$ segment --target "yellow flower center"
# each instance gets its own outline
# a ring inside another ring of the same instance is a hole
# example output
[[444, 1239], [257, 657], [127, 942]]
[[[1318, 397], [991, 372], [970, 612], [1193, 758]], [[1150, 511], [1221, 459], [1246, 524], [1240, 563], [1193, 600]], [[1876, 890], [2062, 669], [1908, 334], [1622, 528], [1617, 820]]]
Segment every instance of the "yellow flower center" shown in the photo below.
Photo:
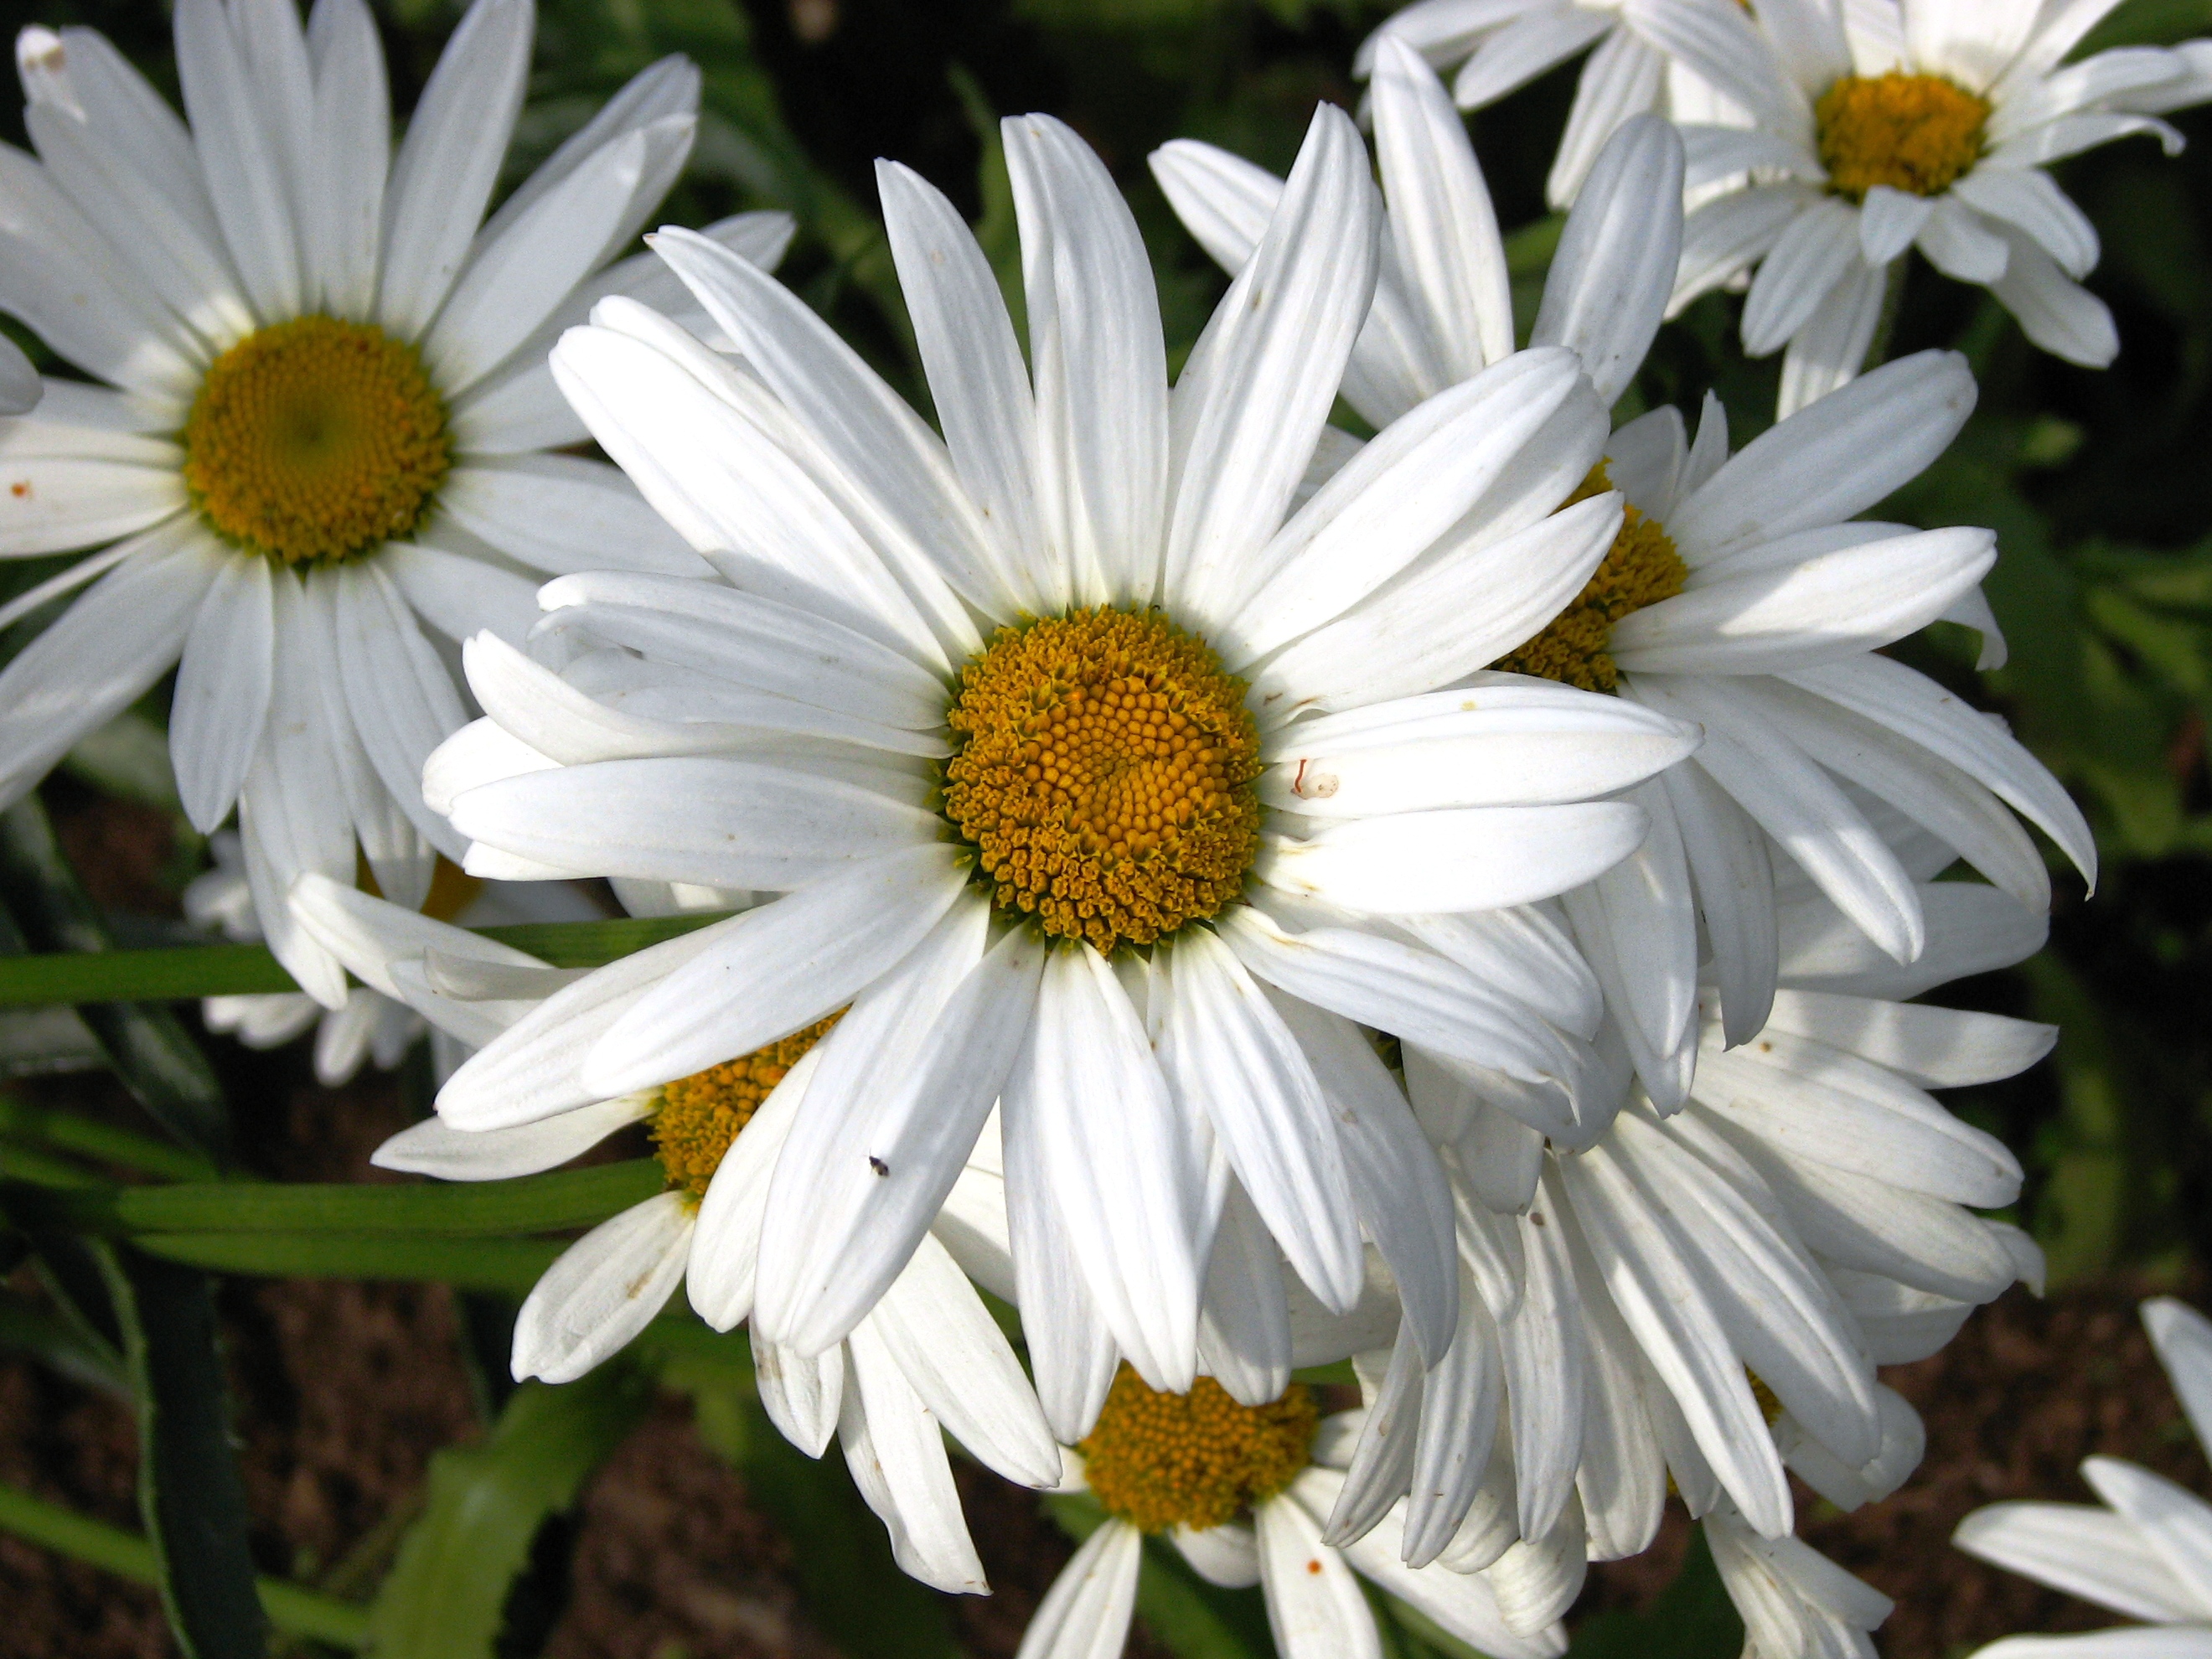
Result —
[[191, 501], [206, 523], [227, 542], [287, 564], [337, 562], [414, 531], [452, 464], [447, 411], [413, 348], [371, 325], [312, 314], [263, 328], [227, 349], [210, 365], [182, 433], [185, 478]]
[[649, 1121], [649, 1133], [672, 1189], [682, 1189], [696, 1200], [702, 1198], [724, 1156], [768, 1097], [790, 1070], [842, 1018], [842, 1012], [744, 1055], [662, 1085], [660, 1103]]
[[1212, 916], [1237, 894], [1258, 845], [1257, 728], [1243, 704], [1246, 684], [1225, 672], [1210, 647], [1157, 613], [1097, 609], [1002, 630], [963, 671], [961, 688], [947, 717], [957, 750], [946, 766], [943, 810], [963, 839], [977, 851], [979, 871], [1000, 908], [1033, 915], [1048, 936], [1085, 939], [1104, 953], [1124, 943], [1149, 944], [1192, 920]]
[[1246, 1508], [1285, 1489], [1309, 1462], [1319, 1413], [1304, 1386], [1294, 1383], [1275, 1401], [1256, 1408], [1240, 1405], [1212, 1377], [1200, 1376], [1187, 1395], [1155, 1392], [1126, 1363], [1121, 1366], [1093, 1432], [1078, 1447], [1087, 1460], [1087, 1480], [1103, 1509], [1148, 1533], [1179, 1525], [1201, 1530], [1230, 1522]]
[[1989, 101], [1941, 76], [1892, 71], [1875, 76], [1843, 76], [1815, 103], [1818, 151], [1833, 192], [1856, 203], [1875, 185], [1919, 196], [1938, 196], [1973, 167], [1982, 155], [1984, 127], [1992, 109]]
[[[1620, 672], [1607, 649], [1612, 628], [1621, 617], [1680, 592], [1687, 570], [1662, 526], [1630, 505], [1614, 542], [1580, 594], [1540, 633], [1494, 665], [1497, 669], [1547, 678], [1606, 694], [1617, 690]], [[1570, 505], [1613, 488], [1601, 461], [1568, 501]]]

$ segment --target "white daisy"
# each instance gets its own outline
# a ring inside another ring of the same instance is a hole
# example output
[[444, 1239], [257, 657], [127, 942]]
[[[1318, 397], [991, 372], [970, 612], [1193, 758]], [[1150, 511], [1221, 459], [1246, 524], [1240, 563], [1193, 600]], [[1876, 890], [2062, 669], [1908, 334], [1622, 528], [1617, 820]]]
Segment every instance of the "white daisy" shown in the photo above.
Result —
[[[571, 1382], [621, 1349], [659, 1315], [683, 1282], [697, 1312], [719, 1331], [736, 1328], [751, 1312], [769, 1180], [821, 1066], [819, 1024], [696, 1075], [618, 1098], [594, 1101], [510, 1128], [471, 1133], [434, 1117], [387, 1140], [372, 1159], [381, 1167], [459, 1180], [496, 1180], [556, 1168], [630, 1123], [645, 1122], [668, 1188], [597, 1226], [568, 1248], [526, 1298], [517, 1319], [512, 1364], [515, 1377]], [[820, 1456], [835, 1434], [862, 1494], [887, 1526], [898, 1564], [911, 1575], [949, 1593], [988, 1592], [965, 1526], [942, 1437], [948, 1431], [980, 1461], [1018, 1483], [1048, 1487], [1060, 1475], [1059, 1453], [1015, 1354], [945, 1244], [927, 1233], [881, 1297], [840, 1344], [806, 1357], [754, 1335], [753, 1353], [762, 1401], [778, 1427], [809, 1456]], [[292, 906], [303, 927], [380, 994], [402, 1001], [470, 1048], [527, 1017], [580, 975], [310, 873], [295, 888]], [[954, 1226], [951, 1237], [994, 1283], [1006, 1279], [1002, 1226]]]
[[[1425, 1373], [1403, 1329], [1385, 1365], [1375, 1410], [1394, 1427], [1357, 1452], [1326, 1537], [1342, 1543], [1403, 1496], [1405, 1560], [1480, 1570], [1522, 1547], [1530, 1589], [1506, 1604], [1529, 1620], [1552, 1618], [1578, 1589], [1583, 1559], [1619, 1559], [1650, 1546], [1671, 1484], [1695, 1516], [1720, 1511], [1765, 1539], [1790, 1534], [1793, 1513], [1785, 1468], [1844, 1509], [1888, 1493], [1917, 1463], [1923, 1441], [1911, 1408], [1875, 1381], [1875, 1366], [1923, 1358], [1947, 1341], [1972, 1308], [2041, 1273], [2040, 1254], [2019, 1230], [1973, 1214], [2017, 1197], [2021, 1170], [2002, 1143], [1952, 1118], [1927, 1091], [2009, 1077], [2048, 1051], [2051, 1027], [1902, 1002], [1941, 981], [2019, 960], [2041, 945], [2044, 921], [1988, 886], [1929, 882], [1921, 890], [1932, 922], [1929, 951], [1904, 969], [1875, 950], [1817, 893], [1784, 906], [1784, 988], [1755, 1041], [1729, 1050], [1710, 1007], [1689, 1103], [1665, 1116], [1638, 1093], [1595, 1146], [1562, 1147], [1443, 1073], [1414, 1042], [1403, 1045], [1414, 1110], [1446, 1153], [1468, 1291], [1448, 1362]], [[1923, 841], [1906, 853], [1918, 875], [1951, 858]]]
[[[1620, 488], [1632, 511], [1607, 558], [1575, 602], [1497, 665], [1603, 690], [1703, 724], [1708, 738], [1695, 757], [1632, 793], [1657, 827], [1634, 856], [1565, 900], [1578, 941], [1595, 969], [1648, 1092], [1664, 1109], [1681, 1100], [1695, 1051], [1699, 926], [1715, 957], [1730, 1040], [1742, 1042], [1763, 1025], [1776, 968], [1770, 837], [1869, 935], [1902, 961], [1920, 951], [1925, 927], [1914, 888], [1851, 793], [1864, 789], [1947, 837], [1991, 878], [2038, 908], [2049, 901], [2043, 860], [2001, 801], [2039, 823], [2092, 876], [2096, 852], [2085, 821], [2047, 770], [1996, 725], [1879, 649], [1942, 616], [1981, 629], [1986, 664], [2002, 661], [2002, 640], [1977, 585], [1996, 556], [1991, 532], [1851, 521], [1941, 454], [1972, 409], [1975, 389], [1961, 358], [1933, 351], [1894, 364], [1772, 428], [1731, 459], [1722, 407], [1709, 396], [1693, 445], [1676, 410], [1656, 410], [1613, 433], [1594, 485]], [[1373, 75], [1373, 120], [1393, 252], [1344, 382], [1347, 401], [1377, 425], [1511, 351], [1513, 330], [1504, 260], [1486, 187], [1462, 125], [1431, 70], [1401, 42], [1384, 41]], [[1626, 390], [1659, 326], [1680, 239], [1681, 149], [1664, 123], [1644, 116], [1610, 140], [1565, 227], [1532, 337], [1577, 350], [1606, 402]], [[1226, 270], [1242, 270], [1282, 186], [1267, 173], [1212, 147], [1179, 140], [1154, 155], [1154, 172], [1184, 222]]]
[[2096, 229], [2043, 170], [2051, 162], [2130, 134], [2153, 134], [2173, 154], [2182, 139], [2158, 114], [2212, 99], [2212, 40], [2167, 50], [2134, 46], [2061, 63], [2117, 0], [1901, 0], [1853, 5], [1849, 21], [1824, 0], [1760, 0], [1749, 12], [1729, 0], [1638, 0], [1644, 32], [1748, 114], [1749, 126], [1686, 125], [1692, 188], [1727, 179], [1731, 187], [1695, 210], [1687, 224], [1675, 305], [1754, 269], [1741, 323], [1745, 350], [1763, 356], [1787, 344], [1779, 410], [1785, 415], [1853, 378], [1873, 342], [1896, 262], [1915, 246], [1945, 275], [1988, 287], [2037, 345], [2073, 362], [2102, 368], [2120, 344], [2108, 309], [2079, 284], [2100, 256]]
[[1704, 1517], [1703, 1528], [1724, 1585], [1746, 1626], [1745, 1659], [1875, 1659], [1876, 1650], [1870, 1638], [1894, 1606], [1889, 1598], [1827, 1559], [1794, 1535], [1765, 1538], [1723, 1505]]
[[[427, 1028], [423, 1019], [406, 1006], [365, 985], [350, 986], [343, 1006], [329, 1010], [304, 993], [229, 994], [202, 999], [202, 1019], [210, 1031], [234, 1036], [245, 1047], [257, 1050], [280, 1048], [311, 1029], [315, 1030], [313, 1061], [317, 1079], [325, 1087], [341, 1087], [372, 1060], [379, 1070], [393, 1070]], [[482, 883], [441, 863], [421, 910], [431, 917], [472, 928], [521, 923], [591, 921], [601, 915], [577, 890], [565, 884]], [[185, 919], [235, 942], [259, 943], [263, 940], [239, 836], [226, 829], [210, 838], [216, 864], [188, 884], [180, 898]], [[434, 1037], [434, 1072], [441, 1080], [463, 1057], [448, 1043]]]
[[616, 574], [550, 583], [533, 658], [486, 636], [470, 643], [468, 673], [489, 717], [441, 749], [425, 778], [486, 875], [592, 872], [782, 891], [787, 896], [684, 941], [602, 969], [494, 1042], [447, 1085], [441, 1109], [457, 1126], [498, 1127], [702, 1069], [847, 1008], [771, 1188], [757, 1328], [805, 1353], [833, 1345], [898, 1272], [1003, 1091], [1008, 1200], [1032, 1352], [1054, 1425], [1080, 1435], [1122, 1353], [1156, 1387], [1190, 1386], [1202, 1279], [1231, 1172], [1314, 1294], [1340, 1311], [1359, 1294], [1363, 1231], [1406, 1236], [1406, 1293], [1437, 1343], [1452, 1327], [1448, 1237], [1395, 1224], [1431, 1162], [1406, 1114], [1363, 1116], [1329, 1097], [1314, 1055], [1362, 1022], [1418, 1026], [1468, 1074], [1571, 1100], [1591, 1058], [1490, 972], [1450, 915], [1540, 898], [1615, 862], [1645, 833], [1637, 806], [1599, 800], [1686, 753], [1695, 730], [1622, 702], [1526, 680], [1444, 692], [1578, 592], [1620, 522], [1613, 494], [1553, 512], [1598, 454], [1604, 415], [1571, 352], [1527, 352], [1413, 410], [1299, 506], [1304, 475], [1374, 288], [1376, 207], [1364, 152], [1348, 118], [1324, 106], [1261, 245], [1170, 393], [1151, 270], [1133, 221], [1099, 161], [1064, 125], [1039, 116], [1004, 128], [1024, 245], [1033, 381], [981, 252], [949, 203], [904, 168], [880, 169], [887, 222], [946, 438], [942, 442], [792, 294], [702, 238], [670, 231], [656, 244], [743, 354], [749, 373], [641, 307], [609, 301], [555, 350], [554, 370], [600, 441], [729, 585]]
[[[649, 258], [602, 270], [655, 207], [689, 154], [699, 76], [679, 58], [647, 70], [483, 220], [523, 96], [534, 24], [530, 0], [477, 0], [440, 59], [394, 155], [377, 27], [362, 0], [320, 0], [304, 30], [289, 0], [180, 0], [174, 33], [189, 130], [106, 39], [90, 30], [26, 29], [16, 51], [38, 157], [0, 149], [0, 303], [99, 384], [50, 380], [36, 414], [0, 422], [0, 557], [98, 549], [0, 611], [5, 622], [94, 584], [0, 675], [0, 801], [21, 796], [72, 745], [179, 665], [170, 749], [186, 815], [210, 832], [241, 801], [240, 826], [256, 911], [279, 960], [325, 1006], [345, 1001], [343, 973], [291, 927], [283, 895], [305, 870], [350, 880], [360, 842], [386, 896], [412, 902], [428, 888], [434, 849], [462, 844], [419, 798], [423, 757], [467, 717], [441, 644], [488, 627], [521, 637], [544, 574], [607, 563], [672, 572], [704, 569], [611, 467], [552, 452], [585, 437], [544, 367], [550, 338], [605, 292], [678, 293]], [[781, 216], [749, 216], [713, 233], [753, 258], [772, 258], [789, 232]]]
[[1385, 1651], [1361, 1578], [1414, 1608], [1447, 1632], [1495, 1659], [1554, 1659], [1567, 1645], [1555, 1620], [1524, 1635], [1507, 1623], [1498, 1593], [1485, 1576], [1406, 1566], [1397, 1543], [1406, 1510], [1402, 1499], [1365, 1535], [1340, 1547], [1324, 1542], [1322, 1528], [1345, 1484], [1344, 1468], [1371, 1414], [1364, 1409], [1320, 1419], [1307, 1389], [1296, 1383], [1260, 1407], [1240, 1404], [1211, 1376], [1200, 1376], [1186, 1394], [1156, 1393], [1125, 1366], [1115, 1381], [1096, 1425], [1070, 1462], [1064, 1490], [1089, 1491], [1108, 1514], [1054, 1582], [1027, 1629], [1017, 1659], [1109, 1659], [1123, 1648], [1134, 1605], [1145, 1534], [1165, 1534], [1198, 1574], [1227, 1589], [1261, 1585], [1276, 1650], [1285, 1659], [1379, 1659]]
[[1639, 113], [1651, 113], [1702, 123], [1735, 118], [1703, 82], [1639, 30], [1644, 7], [1632, 0], [1417, 0], [1386, 21], [1361, 44], [1354, 60], [1354, 74], [1364, 78], [1371, 74], [1384, 41], [1397, 41], [1415, 50], [1439, 72], [1457, 69], [1450, 90], [1457, 107], [1471, 111], [1497, 101], [1577, 54], [1589, 51], [1545, 190], [1554, 210], [1572, 204], [1603, 145], [1621, 125]]
[[[2092, 1455], [2081, 1469], [2102, 1505], [2032, 1502], [2002, 1502], [1975, 1510], [1960, 1522], [1953, 1542], [1977, 1557], [2145, 1623], [2075, 1636], [2013, 1636], [1981, 1648], [1975, 1659], [2203, 1659], [2212, 1653], [2212, 1505], [2160, 1475], [2120, 1459]], [[2212, 1321], [2170, 1297], [2143, 1302], [2141, 1316], [2199, 1443], [2212, 1447]]]

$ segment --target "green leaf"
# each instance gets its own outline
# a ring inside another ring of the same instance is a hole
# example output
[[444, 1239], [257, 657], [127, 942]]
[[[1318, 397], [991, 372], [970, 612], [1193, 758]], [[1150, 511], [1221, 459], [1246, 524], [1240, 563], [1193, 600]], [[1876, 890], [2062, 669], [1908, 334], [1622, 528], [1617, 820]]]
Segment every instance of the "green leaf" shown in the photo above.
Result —
[[0, 1134], [173, 1181], [206, 1181], [214, 1178], [218, 1171], [206, 1158], [193, 1152], [64, 1110], [45, 1109], [9, 1095], [0, 1095]]
[[[13, 1488], [0, 1486], [0, 1529], [48, 1549], [146, 1585], [159, 1584], [160, 1572], [154, 1547], [145, 1538], [79, 1515]], [[261, 1577], [255, 1586], [263, 1609], [273, 1626], [286, 1634], [354, 1650], [368, 1647], [369, 1629], [367, 1608], [281, 1580]]]
[[587, 1228], [661, 1191], [666, 1182], [658, 1161], [645, 1158], [493, 1182], [399, 1183], [198, 1183], [114, 1188], [53, 1195], [36, 1201], [35, 1212], [92, 1231], [128, 1233], [319, 1233], [479, 1236]]
[[[121, 1001], [159, 1001], [217, 995], [291, 993], [301, 988], [264, 945], [228, 944], [134, 951], [105, 951], [88, 956], [40, 955], [0, 958], [0, 1006]], [[482, 935], [531, 953], [556, 967], [594, 967], [724, 919], [720, 914], [689, 914], [677, 916], [628, 918], [597, 921], [509, 925], [477, 930]], [[40, 951], [98, 948], [40, 945]]]
[[[222, 1092], [204, 1055], [175, 1017], [162, 1008], [128, 1006], [126, 999], [105, 1000], [79, 1010], [121, 1080], [169, 1134], [218, 1165], [230, 1161], [230, 1126]], [[16, 927], [33, 951], [82, 954], [44, 959], [50, 968], [96, 961], [109, 951], [110, 939], [94, 906], [63, 858], [43, 807], [33, 796], [0, 813], [0, 885]], [[39, 978], [35, 957], [15, 957], [0, 963], [0, 972]], [[78, 1001], [79, 996], [58, 990], [30, 1000], [43, 1002]]]
[[68, 1380], [129, 1400], [131, 1382], [117, 1355], [109, 1346], [94, 1340], [71, 1319], [13, 1296], [0, 1297], [0, 1350], [19, 1353], [38, 1361]]
[[111, 1301], [123, 1328], [125, 1361], [138, 1407], [140, 1506], [154, 1549], [156, 1577], [171, 1625], [186, 1659], [260, 1659], [266, 1651], [264, 1624], [250, 1549], [244, 1489], [232, 1455], [227, 1395], [211, 1286], [203, 1274], [116, 1246], [97, 1246]]
[[426, 1510], [405, 1536], [394, 1565], [372, 1603], [369, 1621], [374, 1650], [407, 1659], [494, 1659], [511, 1589], [529, 1561], [532, 1544], [546, 1520], [572, 1507], [584, 1482], [640, 1421], [652, 1401], [651, 1379], [633, 1367], [613, 1363], [574, 1382], [556, 1387], [530, 1382], [518, 1388], [485, 1443], [442, 1449], [431, 1459]]

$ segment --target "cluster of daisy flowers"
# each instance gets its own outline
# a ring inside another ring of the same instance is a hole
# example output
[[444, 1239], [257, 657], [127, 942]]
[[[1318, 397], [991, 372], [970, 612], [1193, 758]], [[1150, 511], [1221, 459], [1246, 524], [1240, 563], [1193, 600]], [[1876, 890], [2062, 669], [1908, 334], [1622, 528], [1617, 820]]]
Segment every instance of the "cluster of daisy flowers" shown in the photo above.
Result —
[[[2093, 0], [1421, 0], [1362, 52], [1370, 132], [1324, 105], [1285, 179], [1206, 144], [1170, 143], [1152, 169], [1229, 289], [1172, 381], [1148, 254], [1104, 165], [1050, 117], [1006, 121], [1027, 337], [957, 210], [915, 173], [880, 164], [882, 213], [939, 425], [933, 428], [772, 273], [790, 222], [749, 214], [618, 259], [684, 163], [699, 77], [679, 59], [646, 70], [485, 218], [521, 97], [532, 27], [527, 0], [475, 0], [394, 151], [374, 26], [360, 1], [181, 0], [175, 24], [188, 126], [96, 33], [26, 30], [17, 46], [36, 157], [0, 150], [0, 301], [90, 380], [0, 362], [0, 555], [89, 551], [0, 617], [83, 592], [0, 674], [0, 798], [20, 797], [76, 741], [176, 668], [170, 751], [192, 823], [238, 827], [190, 903], [238, 938], [263, 934], [303, 994], [210, 1003], [209, 1024], [272, 1043], [315, 1024], [330, 1079], [433, 1030], [443, 1047], [437, 1113], [379, 1152], [384, 1167], [465, 1181], [547, 1170], [641, 1124], [665, 1188], [574, 1243], [520, 1310], [516, 1376], [580, 1377], [684, 1297], [715, 1329], [747, 1327], [765, 1408], [810, 1455], [836, 1441], [906, 1571], [946, 1591], [984, 1590], [945, 1442], [1024, 1486], [1088, 1496], [1099, 1522], [1036, 1614], [1025, 1656], [1116, 1651], [1149, 1534], [1215, 1583], [1262, 1586], [1279, 1649], [1297, 1659], [1384, 1651], [1364, 1582], [1498, 1659], [1555, 1654], [1587, 1565], [1646, 1549], [1672, 1493], [1698, 1519], [1759, 1655], [1867, 1653], [1887, 1601], [1795, 1539], [1791, 1478], [1844, 1509], [1886, 1496], [1919, 1461], [1921, 1426], [1876, 1368], [1926, 1356], [2041, 1259], [2009, 1224], [2019, 1164], [1929, 1092], [2011, 1076], [2048, 1049], [2050, 1029], [1917, 1000], [2040, 948], [2051, 882], [2030, 823], [2094, 880], [2091, 833], [2058, 783], [1998, 723], [1885, 651], [1938, 619], [2004, 645], [1982, 590], [1995, 535], [1863, 519], [1958, 436], [1976, 388], [1952, 353], [1866, 364], [1906, 250], [1995, 291], [2038, 343], [2085, 362], [2112, 356], [2111, 320], [2081, 288], [2096, 239], [2039, 166], [2212, 94], [2203, 45], [2062, 61], [2106, 8]], [[1489, 198], [1460, 114], [1594, 43], [1552, 187], [1571, 210], [1525, 344]], [[1787, 348], [1780, 420], [1739, 448], [1718, 400], [1611, 421], [1670, 311], [1735, 283], [1750, 352]], [[595, 971], [561, 969], [456, 924], [551, 913], [600, 878], [633, 910], [731, 913]], [[1969, 1546], [2029, 1563], [2037, 1521], [1988, 1522]], [[1297, 1373], [1350, 1362], [1334, 1410]]]

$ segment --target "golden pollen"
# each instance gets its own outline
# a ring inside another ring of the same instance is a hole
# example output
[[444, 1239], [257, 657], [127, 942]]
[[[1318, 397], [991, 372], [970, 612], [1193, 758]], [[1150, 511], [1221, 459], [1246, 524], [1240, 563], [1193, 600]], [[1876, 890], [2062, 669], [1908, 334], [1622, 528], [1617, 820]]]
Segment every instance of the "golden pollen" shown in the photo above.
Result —
[[[1680, 592], [1686, 578], [1686, 568], [1661, 525], [1628, 505], [1620, 532], [1581, 593], [1538, 635], [1493, 665], [1496, 669], [1544, 678], [1608, 694], [1617, 690], [1620, 672], [1607, 649], [1612, 626], [1623, 617]], [[1571, 504], [1613, 488], [1601, 461], [1565, 504]]]
[[1305, 1387], [1293, 1382], [1279, 1400], [1257, 1408], [1239, 1405], [1215, 1379], [1200, 1376], [1188, 1395], [1155, 1392], [1125, 1363], [1121, 1366], [1093, 1431], [1079, 1447], [1087, 1461], [1086, 1478], [1103, 1508], [1150, 1534], [1179, 1525], [1200, 1530], [1227, 1523], [1249, 1506], [1283, 1491], [1308, 1464], [1319, 1414]]
[[946, 766], [943, 809], [962, 838], [977, 850], [979, 870], [1000, 908], [1031, 914], [1050, 936], [1087, 940], [1103, 953], [1124, 943], [1149, 944], [1192, 920], [1210, 917], [1236, 896], [1257, 848], [1260, 760], [1256, 726], [1243, 704], [1246, 684], [1224, 672], [1210, 647], [1157, 613], [1100, 609], [1004, 629], [962, 672], [962, 685], [947, 718], [957, 749]]
[[227, 349], [210, 368], [183, 428], [184, 477], [191, 500], [206, 523], [226, 542], [287, 564], [337, 562], [414, 531], [452, 464], [447, 415], [414, 349], [372, 325], [313, 314], [263, 328]]
[[660, 1103], [649, 1122], [649, 1133], [672, 1189], [682, 1189], [696, 1200], [702, 1198], [724, 1156], [769, 1095], [792, 1068], [842, 1018], [842, 1012], [750, 1053], [662, 1085]]
[[1857, 204], [1876, 185], [1920, 196], [1938, 196], [1974, 166], [1983, 153], [1984, 127], [1992, 110], [1989, 101], [1941, 76], [1892, 71], [1875, 76], [1843, 76], [1823, 93], [1815, 105], [1818, 151], [1832, 192]]

